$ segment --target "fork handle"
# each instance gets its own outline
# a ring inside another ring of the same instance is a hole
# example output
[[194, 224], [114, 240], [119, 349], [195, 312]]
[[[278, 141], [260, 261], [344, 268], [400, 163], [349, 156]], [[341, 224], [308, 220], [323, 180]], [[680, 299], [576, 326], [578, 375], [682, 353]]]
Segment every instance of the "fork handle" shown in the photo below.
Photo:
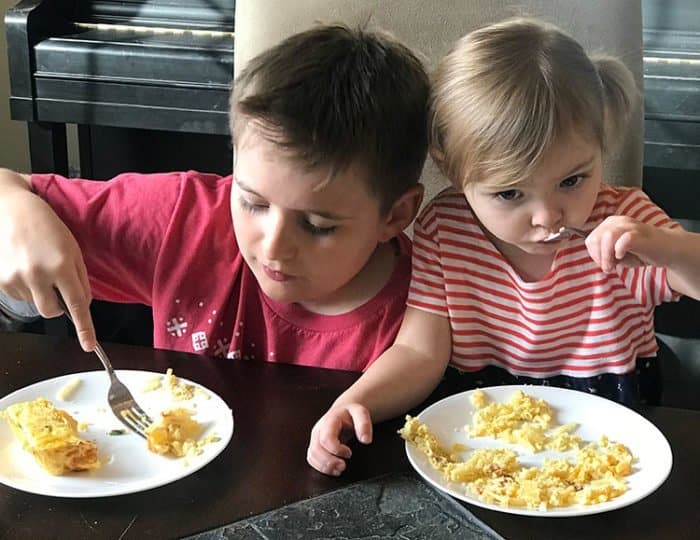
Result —
[[[98, 342], [96, 343], [94, 351], [102, 363], [111, 378], [115, 378], [115, 373], [106, 353]], [[57, 288], [54, 288], [59, 305], [63, 310], [65, 315], [73, 325], [74, 321], [62, 296]]]
[[96, 342], [94, 351], [102, 363], [107, 372], [112, 379], [115, 375], [113, 368], [109, 360], [107, 355], [99, 343], [100, 342]]

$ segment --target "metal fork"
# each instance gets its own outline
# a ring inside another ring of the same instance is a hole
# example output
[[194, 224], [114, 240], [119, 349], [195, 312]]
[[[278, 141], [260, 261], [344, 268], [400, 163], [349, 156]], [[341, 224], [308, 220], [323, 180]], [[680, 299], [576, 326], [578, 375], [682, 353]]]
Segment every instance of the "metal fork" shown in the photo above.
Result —
[[[154, 422], [138, 404], [128, 389], [118, 378], [115, 373], [107, 354], [97, 341], [94, 352], [95, 352], [105, 368], [110, 379], [110, 386], [108, 392], [108, 402], [112, 411], [121, 423], [142, 437], [146, 438], [145, 430]], [[67, 318], [74, 324], [74, 322], [64, 301], [59, 291], [55, 290], [59, 304]]]

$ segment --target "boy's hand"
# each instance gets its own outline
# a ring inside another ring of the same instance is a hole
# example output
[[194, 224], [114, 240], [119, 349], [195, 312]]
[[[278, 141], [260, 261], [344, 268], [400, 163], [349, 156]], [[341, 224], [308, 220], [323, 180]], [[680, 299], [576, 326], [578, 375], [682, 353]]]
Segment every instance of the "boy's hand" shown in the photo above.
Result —
[[41, 199], [30, 191], [22, 192], [15, 191], [10, 194], [3, 194], [2, 207], [4, 211], [0, 213], [0, 289], [15, 299], [32, 301], [42, 317], [54, 317], [64, 313], [58, 304], [55, 289], [60, 291], [75, 323], [76, 329], [82, 348], [88, 352], [94, 349], [96, 340], [94, 327], [89, 310], [91, 296], [87, 273], [79, 246], [72, 234], [51, 208]]
[[324, 474], [339, 476], [346, 468], [346, 459], [351, 458], [352, 450], [344, 443], [354, 434], [359, 441], [365, 444], [372, 443], [372, 423], [369, 411], [364, 406], [357, 403], [352, 403], [345, 405], [335, 405], [316, 423], [311, 432], [310, 444], [307, 453], [307, 462], [313, 467]]
[[591, 232], [586, 239], [586, 246], [591, 257], [605, 273], [615, 272], [618, 265], [629, 266], [639, 266], [646, 265], [663, 267], [668, 266], [668, 245], [664, 240], [666, 233], [666, 229], [655, 227], [626, 216], [611, 216], [606, 219]]

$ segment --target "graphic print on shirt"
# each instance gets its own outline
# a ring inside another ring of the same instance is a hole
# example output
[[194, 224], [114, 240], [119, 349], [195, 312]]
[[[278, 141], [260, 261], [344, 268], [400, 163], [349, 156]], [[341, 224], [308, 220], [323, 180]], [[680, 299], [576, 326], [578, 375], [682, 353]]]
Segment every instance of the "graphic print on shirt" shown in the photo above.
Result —
[[166, 328], [170, 335], [174, 337], [182, 337], [187, 331], [188, 324], [183, 317], [172, 317], [168, 319], [166, 324]]
[[206, 332], [199, 331], [192, 334], [192, 339], [193, 349], [198, 352], [206, 350], [209, 346]]
[[228, 351], [229, 340], [226, 338], [221, 339], [217, 339], [216, 346], [212, 354], [217, 357], [224, 357], [227, 355]]

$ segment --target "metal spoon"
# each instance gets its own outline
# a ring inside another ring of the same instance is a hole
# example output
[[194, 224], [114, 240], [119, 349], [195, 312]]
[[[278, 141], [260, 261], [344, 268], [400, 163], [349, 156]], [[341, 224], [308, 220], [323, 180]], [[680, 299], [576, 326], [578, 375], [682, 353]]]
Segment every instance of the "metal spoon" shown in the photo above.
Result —
[[[544, 243], [548, 243], [572, 236], [578, 236], [585, 239], [589, 234], [584, 230], [572, 227], [562, 227], [556, 232], [551, 234], [543, 240]], [[644, 264], [636, 255], [629, 253], [619, 260], [628, 266], [644, 266]]]
[[557, 241], [563, 238], [566, 238], [572, 236], [578, 236], [582, 238], [586, 238], [589, 233], [584, 230], [572, 227], [562, 227], [556, 232], [552, 233], [542, 241], [546, 243]]

